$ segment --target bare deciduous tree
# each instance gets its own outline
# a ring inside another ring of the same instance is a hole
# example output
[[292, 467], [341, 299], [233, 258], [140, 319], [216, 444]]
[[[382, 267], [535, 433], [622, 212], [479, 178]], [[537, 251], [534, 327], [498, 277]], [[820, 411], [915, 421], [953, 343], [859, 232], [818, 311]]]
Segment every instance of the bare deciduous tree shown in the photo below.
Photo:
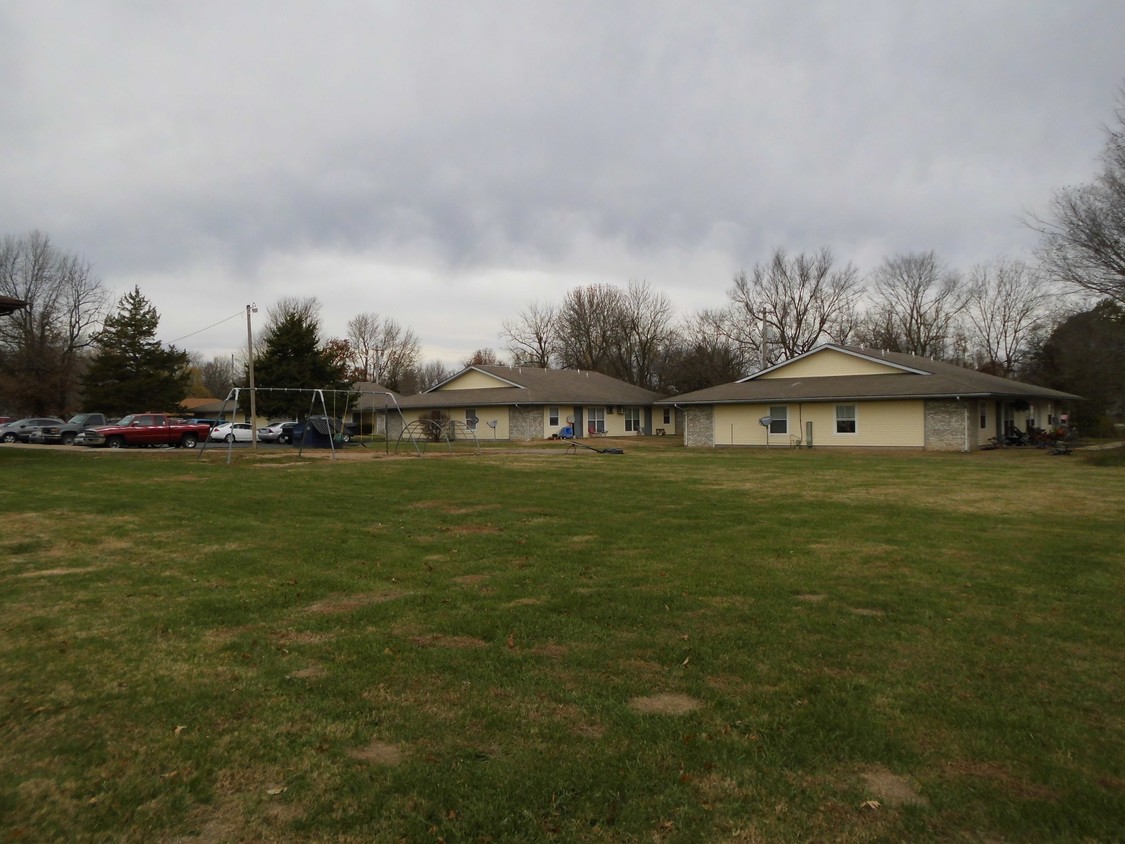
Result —
[[617, 330], [622, 303], [622, 292], [606, 283], [575, 288], [567, 293], [558, 311], [556, 344], [552, 354], [563, 368], [590, 370], [612, 375], [613, 366], [614, 344], [619, 338]]
[[515, 365], [532, 366], [540, 368], [550, 368], [552, 361], [552, 351], [556, 345], [556, 334], [557, 310], [553, 305], [533, 303], [514, 320], [504, 320], [500, 337], [506, 342], [506, 347]]
[[1055, 300], [1044, 279], [1022, 262], [1001, 259], [991, 263], [976, 265], [969, 274], [969, 298], [965, 313], [971, 332], [968, 343], [975, 351], [975, 364], [978, 369], [1009, 378], [1020, 368], [1030, 350], [1031, 342], [1050, 320], [1052, 307]]
[[769, 262], [755, 266], [749, 274], [742, 270], [734, 277], [734, 285], [728, 292], [731, 304], [724, 324], [729, 337], [757, 356], [763, 365], [771, 365], [781, 359], [801, 354], [822, 342], [834, 339], [832, 332], [843, 315], [852, 313], [863, 290], [858, 271], [850, 264], [837, 268], [831, 251], [825, 248], [812, 255], [801, 254], [791, 257], [782, 249], [776, 249]]
[[480, 348], [476, 350], [462, 362], [462, 367], [467, 368], [472, 366], [485, 365], [502, 365], [504, 363], [494, 350], [490, 348]]
[[1106, 146], [1101, 155], [1103, 170], [1092, 183], [1059, 190], [1051, 199], [1049, 219], [1030, 218], [1029, 225], [1041, 234], [1039, 254], [1043, 267], [1056, 280], [1125, 305], [1125, 89], [1121, 89], [1117, 111], [1117, 127], [1109, 131]]
[[355, 315], [347, 324], [349, 345], [352, 353], [350, 361], [356, 380], [377, 382], [393, 390], [400, 390], [406, 374], [416, 367], [421, 353], [421, 345], [418, 337], [413, 330], [402, 326], [394, 319], [373, 313]]
[[660, 381], [660, 370], [676, 339], [673, 323], [674, 309], [667, 297], [652, 290], [648, 282], [630, 281], [619, 302], [615, 373], [610, 373], [632, 384], [650, 389], [656, 389]]
[[733, 381], [747, 374], [753, 366], [754, 360], [748, 347], [731, 339], [729, 329], [723, 325], [725, 311], [701, 311], [684, 322], [676, 333], [676, 338], [667, 354], [657, 391], [672, 395], [698, 390]]
[[959, 274], [940, 263], [933, 251], [901, 255], [886, 259], [873, 275], [874, 305], [868, 313], [867, 329], [863, 332], [865, 345], [889, 350], [942, 359], [950, 354], [956, 329], [956, 321], [966, 306], [970, 294]]
[[24, 237], [5, 237], [0, 243], [0, 294], [26, 301], [28, 305], [0, 321], [0, 380], [14, 410], [41, 415], [47, 412], [65, 412], [75, 409], [84, 352], [90, 344], [93, 329], [105, 314], [108, 297], [100, 281], [93, 276], [90, 265], [83, 259], [57, 251], [46, 235], [36, 231]]

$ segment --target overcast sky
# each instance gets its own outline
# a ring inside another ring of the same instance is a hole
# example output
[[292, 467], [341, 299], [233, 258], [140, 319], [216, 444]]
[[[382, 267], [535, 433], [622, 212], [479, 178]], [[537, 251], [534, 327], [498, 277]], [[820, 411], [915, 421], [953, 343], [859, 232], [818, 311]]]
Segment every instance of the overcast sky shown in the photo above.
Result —
[[1125, 2], [1045, 0], [732, 1], [422, 0], [383, 2], [0, 0], [0, 234], [47, 233], [59, 249], [85, 257], [116, 296], [137, 285], [161, 313], [160, 339], [209, 357], [245, 347], [244, 306], [253, 301], [264, 311], [282, 296], [317, 296], [327, 336], [344, 336], [347, 319], [359, 311], [391, 316], [420, 335], [426, 358], [456, 364], [478, 347], [500, 348], [501, 323], [534, 302], [557, 302], [575, 285], [646, 280], [685, 313], [724, 304], [733, 273], [767, 259], [776, 246], [796, 252], [826, 247], [867, 274], [889, 255], [931, 250], [956, 269], [999, 257], [1029, 257], [1036, 238], [1020, 223], [1026, 212], [1043, 211], [1053, 189], [1091, 179], [1125, 74]]

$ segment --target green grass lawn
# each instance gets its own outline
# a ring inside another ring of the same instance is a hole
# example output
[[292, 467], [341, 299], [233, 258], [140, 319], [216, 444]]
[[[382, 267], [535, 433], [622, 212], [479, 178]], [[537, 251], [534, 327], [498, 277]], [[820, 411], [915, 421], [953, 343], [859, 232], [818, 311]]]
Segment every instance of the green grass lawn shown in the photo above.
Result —
[[347, 461], [227, 453], [0, 448], [0, 841], [344, 842], [709, 841], [1115, 841], [1125, 819], [1125, 467], [1026, 450], [959, 455], [696, 450], [624, 443], [625, 455], [567, 454], [559, 447], [387, 460], [378, 450]]

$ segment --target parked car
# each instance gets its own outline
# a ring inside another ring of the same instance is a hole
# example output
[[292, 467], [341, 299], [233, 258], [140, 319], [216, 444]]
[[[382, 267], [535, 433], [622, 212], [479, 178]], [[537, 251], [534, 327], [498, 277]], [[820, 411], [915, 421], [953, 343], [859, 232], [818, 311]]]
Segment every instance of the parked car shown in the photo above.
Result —
[[225, 423], [217, 425], [211, 429], [210, 436], [211, 440], [230, 442], [248, 442], [252, 441], [253, 435], [253, 427], [248, 423]]
[[294, 437], [294, 431], [301, 423], [292, 420], [291, 422], [286, 422], [281, 425], [281, 431], [277, 441], [281, 444], [292, 444]]
[[0, 443], [29, 442], [29, 438], [32, 431], [40, 427], [47, 426], [64, 425], [65, 421], [56, 417], [32, 417], [12, 421], [0, 427]]
[[53, 443], [67, 445], [73, 444], [78, 435], [87, 428], [107, 425], [108, 421], [104, 414], [98, 413], [85, 413], [76, 415], [62, 425], [51, 425], [41, 426], [32, 431], [29, 437], [29, 442], [49, 444]]
[[297, 422], [279, 421], [275, 421], [258, 429], [258, 440], [264, 442], [275, 442], [284, 443], [288, 441], [285, 436]]
[[127, 414], [115, 424], [85, 428], [78, 442], [85, 446], [118, 449], [126, 447], [171, 447], [192, 449], [208, 434], [209, 428], [204, 424], [194, 424], [170, 417], [162, 413]]

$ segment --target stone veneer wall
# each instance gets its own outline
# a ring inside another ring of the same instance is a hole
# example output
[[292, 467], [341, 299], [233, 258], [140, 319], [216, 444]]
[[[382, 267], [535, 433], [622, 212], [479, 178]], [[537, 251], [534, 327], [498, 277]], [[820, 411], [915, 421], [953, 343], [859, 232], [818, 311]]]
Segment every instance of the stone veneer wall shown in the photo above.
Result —
[[683, 421], [684, 445], [688, 447], [714, 447], [714, 411], [712, 406], [690, 406], [685, 408]]
[[527, 408], [513, 407], [509, 410], [509, 441], [529, 441], [543, 438], [543, 407], [537, 407]]
[[388, 411], [386, 419], [386, 438], [389, 440], [396, 440], [400, 435], [403, 429], [403, 419], [397, 410], [392, 411]]
[[937, 451], [967, 451], [966, 432], [966, 418], [967, 406], [965, 402], [953, 400], [927, 400], [925, 404], [924, 437], [925, 449]]

